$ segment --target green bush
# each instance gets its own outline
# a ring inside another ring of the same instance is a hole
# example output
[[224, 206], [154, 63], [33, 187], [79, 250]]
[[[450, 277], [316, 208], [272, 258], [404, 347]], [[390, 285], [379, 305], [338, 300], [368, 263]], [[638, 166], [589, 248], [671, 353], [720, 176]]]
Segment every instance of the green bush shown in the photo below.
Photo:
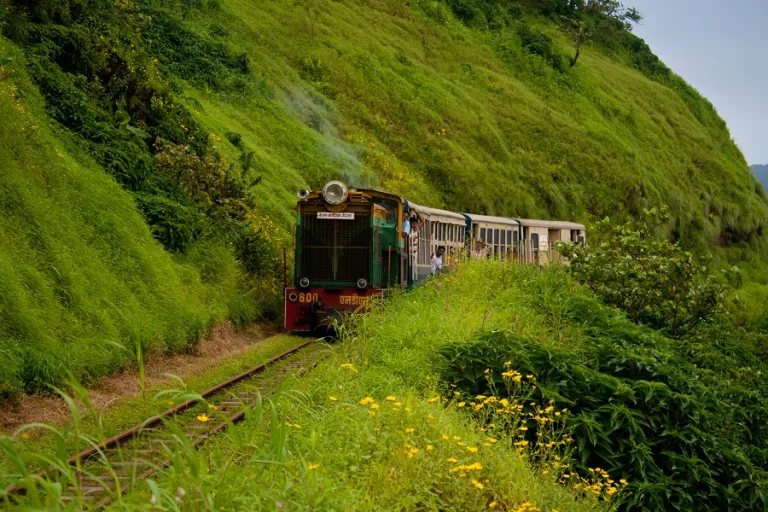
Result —
[[[714, 275], [702, 260], [674, 243], [656, 239], [656, 229], [670, 220], [666, 207], [660, 212], [654, 208], [646, 212], [646, 219], [619, 224], [613, 223], [607, 218], [595, 225], [592, 235], [599, 243], [582, 246], [564, 243], [558, 247], [571, 258], [570, 272], [604, 301], [623, 310], [633, 321], [661, 329], [676, 337], [683, 337], [701, 324], [723, 313], [730, 288], [724, 277]], [[724, 272], [727, 278], [732, 272]]]
[[[762, 392], [726, 379], [726, 372], [712, 370], [689, 361], [691, 349], [631, 325], [602, 306], [585, 298], [571, 297], [568, 306], [569, 322], [587, 326], [588, 344], [577, 353], [551, 347], [537, 341], [502, 331], [481, 333], [474, 343], [448, 346], [441, 350], [445, 363], [444, 380], [462, 391], [466, 397], [491, 393], [490, 384], [484, 372], [490, 368], [495, 390], [504, 389], [501, 374], [510, 366], [525, 374], [535, 374], [537, 387], [529, 399], [538, 402], [553, 400], [557, 407], [569, 410], [567, 425], [576, 442], [575, 469], [584, 476], [589, 476], [589, 468], [604, 468], [614, 477], [629, 480], [621, 510], [680, 510], [721, 509], [762, 510], [765, 503], [768, 456], [768, 402]], [[717, 349], [699, 346], [705, 351], [717, 358]], [[530, 443], [536, 441], [536, 429], [528, 431]]]

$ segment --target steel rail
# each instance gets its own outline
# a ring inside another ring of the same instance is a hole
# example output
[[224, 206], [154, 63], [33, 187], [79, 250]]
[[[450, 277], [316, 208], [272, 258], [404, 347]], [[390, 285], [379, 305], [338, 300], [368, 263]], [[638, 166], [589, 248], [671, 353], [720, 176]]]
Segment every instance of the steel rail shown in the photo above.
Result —
[[[150, 428], [160, 426], [165, 420], [173, 417], [198, 405], [201, 400], [186, 400], [144, 421], [74, 455], [67, 460], [68, 466], [75, 466], [97, 455], [102, 455], [109, 450], [116, 449], [128, 441], [135, 439]], [[262, 372], [272, 365], [285, 359], [312, 344], [316, 343], [319, 339], [313, 339], [299, 344], [284, 352], [242, 373], [217, 384], [199, 394], [205, 400], [221, 392]], [[220, 423], [208, 428], [190, 440], [192, 446], [197, 446], [208, 438], [245, 418], [246, 409], [253, 407], [258, 399], [253, 401], [241, 403], [246, 407], [240, 407], [238, 411]], [[130, 483], [134, 484], [148, 477], [167, 466], [170, 460], [166, 459], [151, 464], [151, 467], [133, 478]], [[15, 484], [5, 489], [6, 496], [16, 495], [23, 497], [26, 493], [26, 489]], [[103, 499], [94, 505], [96, 509], [102, 508], [113, 501], [116, 496], [112, 495]], [[38, 478], [45, 478], [47, 471], [41, 471], [34, 475]], [[104, 492], [110, 489], [103, 484]], [[113, 494], [118, 489], [112, 489]]]

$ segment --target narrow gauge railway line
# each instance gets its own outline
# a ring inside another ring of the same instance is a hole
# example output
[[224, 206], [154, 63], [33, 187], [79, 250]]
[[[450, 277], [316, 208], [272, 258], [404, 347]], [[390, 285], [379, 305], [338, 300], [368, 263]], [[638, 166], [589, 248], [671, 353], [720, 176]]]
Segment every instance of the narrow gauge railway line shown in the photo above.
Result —
[[[248, 408], [254, 407], [260, 398], [274, 394], [285, 379], [294, 372], [312, 370], [327, 354], [324, 345], [313, 339], [305, 342], [201, 393], [203, 399], [216, 410], [201, 409], [201, 403], [195, 399], [182, 402], [151, 418], [71, 457], [68, 462], [78, 481], [78, 486], [70, 484], [63, 493], [62, 502], [82, 501], [91, 509], [101, 509], [128, 492], [139, 482], [171, 464], [169, 449], [179, 442], [178, 433], [182, 433], [193, 447], [199, 445], [217, 433], [244, 419]], [[8, 495], [17, 495], [20, 500], [25, 493], [24, 487], [14, 486], [6, 490]], [[197, 417], [206, 413], [207, 421], [202, 422]], [[272, 368], [276, 370], [268, 375], [259, 375]], [[176, 428], [167, 428], [171, 422]]]

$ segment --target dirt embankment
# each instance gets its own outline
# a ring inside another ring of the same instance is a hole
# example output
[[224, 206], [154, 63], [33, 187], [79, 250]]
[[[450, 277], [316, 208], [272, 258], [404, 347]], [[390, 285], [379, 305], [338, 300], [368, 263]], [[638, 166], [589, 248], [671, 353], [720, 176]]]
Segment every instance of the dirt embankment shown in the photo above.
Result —
[[[165, 374], [170, 373], [184, 379], [193, 377], [213, 368], [223, 360], [238, 355], [255, 344], [279, 332], [280, 328], [277, 324], [255, 324], [242, 331], [235, 331], [229, 322], [214, 327], [207, 337], [201, 340], [195, 353], [169, 356], [158, 354], [150, 354], [145, 361], [146, 388], [152, 389], [174, 381]], [[22, 425], [35, 422], [54, 424], [63, 424], [70, 416], [69, 410], [63, 399], [52, 396], [25, 396], [17, 404], [6, 404], [0, 407], [0, 432], [9, 434]], [[134, 368], [129, 368], [121, 372], [101, 379], [89, 389], [90, 397], [96, 410], [104, 410], [125, 400], [137, 396], [141, 393], [138, 370]]]

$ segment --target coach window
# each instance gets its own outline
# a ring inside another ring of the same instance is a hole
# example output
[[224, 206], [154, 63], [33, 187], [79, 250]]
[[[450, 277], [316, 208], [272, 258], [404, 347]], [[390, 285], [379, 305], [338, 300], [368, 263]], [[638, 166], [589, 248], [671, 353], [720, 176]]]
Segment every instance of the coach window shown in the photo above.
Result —
[[481, 241], [485, 241], [486, 233], [486, 228], [480, 228], [480, 239]]
[[531, 233], [531, 251], [533, 258], [534, 262], [539, 262], [539, 233]]

